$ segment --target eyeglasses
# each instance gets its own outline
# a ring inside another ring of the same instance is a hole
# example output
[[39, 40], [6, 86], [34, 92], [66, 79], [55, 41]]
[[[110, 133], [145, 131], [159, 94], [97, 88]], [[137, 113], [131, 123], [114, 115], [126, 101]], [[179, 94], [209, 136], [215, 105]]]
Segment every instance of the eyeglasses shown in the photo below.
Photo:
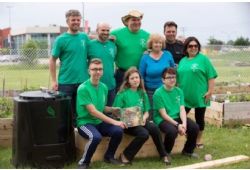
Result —
[[96, 72], [99, 71], [103, 71], [103, 68], [93, 68], [89, 70], [94, 71]]
[[188, 45], [188, 48], [198, 48], [198, 47], [197, 43], [196, 45]]
[[169, 76], [167, 77], [163, 78], [168, 80], [172, 79], [176, 79], [176, 76]]

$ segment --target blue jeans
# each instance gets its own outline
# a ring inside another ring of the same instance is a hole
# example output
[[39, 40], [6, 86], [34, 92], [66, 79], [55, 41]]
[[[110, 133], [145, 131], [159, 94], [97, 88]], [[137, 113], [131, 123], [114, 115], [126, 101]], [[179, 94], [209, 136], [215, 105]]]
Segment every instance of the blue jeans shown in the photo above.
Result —
[[72, 121], [74, 128], [76, 125], [76, 101], [77, 89], [80, 84], [80, 83], [78, 84], [59, 84], [58, 89], [59, 91], [64, 93], [68, 96], [71, 97], [71, 104], [72, 116], [71, 116], [73, 123]]
[[114, 158], [115, 153], [122, 139], [123, 133], [123, 129], [117, 126], [103, 122], [97, 125], [89, 124], [83, 125], [80, 127], [78, 127], [78, 133], [83, 137], [90, 140], [86, 143], [84, 150], [83, 156], [79, 162], [79, 164], [86, 163], [90, 163], [92, 157], [95, 152], [98, 145], [101, 142], [102, 136], [107, 136], [111, 137], [108, 147], [105, 154], [104, 153], [104, 158], [108, 159], [113, 158]]

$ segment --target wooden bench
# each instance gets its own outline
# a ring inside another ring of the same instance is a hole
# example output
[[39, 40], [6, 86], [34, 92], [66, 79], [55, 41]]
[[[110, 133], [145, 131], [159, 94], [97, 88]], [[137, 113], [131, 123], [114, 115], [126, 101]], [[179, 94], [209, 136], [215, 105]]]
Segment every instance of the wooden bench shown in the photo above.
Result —
[[[136, 155], [136, 157], [150, 157], [159, 156], [159, 155], [151, 137], [144, 143], [144, 144], [140, 150]], [[92, 161], [96, 161], [103, 160], [103, 157], [108, 145], [110, 138], [108, 137], [103, 137], [102, 141], [101, 142], [98, 146], [92, 158]], [[78, 158], [82, 157], [85, 145], [88, 141], [88, 140], [80, 136], [76, 128], [75, 130], [75, 141], [77, 152], [77, 156]], [[128, 144], [133, 138], [133, 136], [128, 135], [124, 134], [122, 141], [118, 148], [116, 152], [116, 157], [119, 157], [120, 153], [126, 148]], [[173, 148], [172, 153], [180, 153], [182, 149], [186, 140], [187, 139], [183, 136], [178, 136], [175, 142], [175, 144]]]

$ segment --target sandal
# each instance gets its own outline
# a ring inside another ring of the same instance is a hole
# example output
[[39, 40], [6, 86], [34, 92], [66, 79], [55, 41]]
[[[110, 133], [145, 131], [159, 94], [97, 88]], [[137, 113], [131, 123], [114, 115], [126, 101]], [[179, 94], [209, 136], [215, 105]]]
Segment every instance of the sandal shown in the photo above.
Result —
[[119, 161], [123, 163], [125, 165], [131, 164], [130, 165], [132, 164], [131, 161], [124, 161], [125, 155], [121, 154], [120, 153], [119, 160]]
[[163, 158], [163, 162], [167, 165], [171, 165], [171, 160], [170, 156], [164, 156]]
[[200, 143], [201, 144], [196, 144], [196, 146], [197, 148], [202, 149], [204, 148], [204, 144]]

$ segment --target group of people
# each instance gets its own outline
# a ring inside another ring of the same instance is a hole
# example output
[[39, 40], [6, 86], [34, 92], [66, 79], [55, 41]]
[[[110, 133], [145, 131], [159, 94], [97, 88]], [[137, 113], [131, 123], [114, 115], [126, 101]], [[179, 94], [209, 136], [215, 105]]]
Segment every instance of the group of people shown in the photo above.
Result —
[[[130, 164], [150, 134], [163, 162], [167, 164], [171, 163], [170, 154], [178, 135], [186, 135], [187, 139], [181, 154], [191, 157], [199, 157], [193, 150], [197, 147], [203, 147], [202, 134], [205, 125], [204, 118], [205, 112], [212, 94], [217, 73], [209, 59], [200, 52], [201, 46], [197, 38], [189, 36], [184, 43], [176, 39], [177, 31], [177, 25], [174, 21], [164, 23], [164, 33], [165, 37], [159, 34], [151, 34], [141, 28], [143, 14], [137, 10], [133, 10], [121, 18], [124, 27], [110, 31], [111, 27], [108, 23], [98, 23], [96, 30], [97, 36], [91, 40], [87, 34], [80, 32], [81, 16], [79, 10], [69, 10], [66, 14], [66, 21], [68, 25], [68, 31], [59, 36], [54, 43], [50, 60], [50, 69], [53, 90], [61, 91], [71, 97], [73, 123], [82, 137], [90, 139], [85, 146], [83, 155], [79, 162], [79, 168], [89, 168], [92, 157], [103, 136], [110, 136], [110, 141], [107, 150], [104, 155], [104, 162], [121, 165]], [[143, 125], [128, 128], [125, 123], [118, 119], [114, 119], [114, 115], [118, 114], [121, 108], [138, 106], [142, 112]], [[115, 153], [123, 137], [123, 132], [135, 137], [120, 155], [119, 159], [115, 158]], [[186, 117], [191, 108], [195, 108], [195, 122]], [[59, 57], [60, 63], [60, 68], [57, 81], [56, 76], [56, 62]], [[162, 140], [161, 132], [165, 134], [166, 139]]]

